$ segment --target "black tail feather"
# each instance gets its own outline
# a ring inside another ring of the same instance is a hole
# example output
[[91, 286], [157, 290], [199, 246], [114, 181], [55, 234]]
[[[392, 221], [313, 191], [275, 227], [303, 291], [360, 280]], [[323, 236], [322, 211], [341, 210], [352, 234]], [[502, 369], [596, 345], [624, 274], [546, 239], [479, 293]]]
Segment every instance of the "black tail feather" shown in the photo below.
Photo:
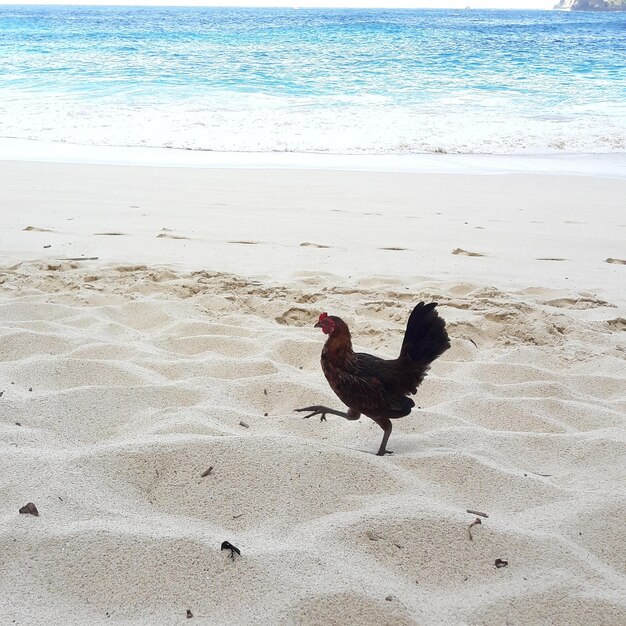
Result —
[[409, 318], [401, 350], [401, 357], [409, 357], [416, 365], [427, 366], [440, 356], [452, 346], [445, 328], [445, 321], [440, 317], [435, 309], [437, 302], [427, 304], [420, 302], [413, 310]]

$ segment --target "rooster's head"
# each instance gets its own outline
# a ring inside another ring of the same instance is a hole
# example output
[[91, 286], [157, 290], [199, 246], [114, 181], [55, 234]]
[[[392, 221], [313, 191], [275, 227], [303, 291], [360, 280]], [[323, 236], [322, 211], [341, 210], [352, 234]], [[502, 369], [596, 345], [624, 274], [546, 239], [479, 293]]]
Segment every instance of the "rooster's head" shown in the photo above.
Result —
[[335, 316], [330, 316], [325, 312], [320, 314], [318, 321], [314, 326], [316, 328], [321, 328], [324, 334], [330, 335], [344, 326], [347, 331], [347, 327], [343, 321], [339, 318]]

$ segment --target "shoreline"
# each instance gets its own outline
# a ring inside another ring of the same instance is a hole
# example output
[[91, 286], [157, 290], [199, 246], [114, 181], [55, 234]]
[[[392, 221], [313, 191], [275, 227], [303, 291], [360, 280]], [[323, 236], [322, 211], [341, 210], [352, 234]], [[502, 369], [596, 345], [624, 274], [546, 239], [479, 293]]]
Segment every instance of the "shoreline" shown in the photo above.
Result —
[[519, 173], [591, 176], [607, 178], [626, 178], [626, 152], [601, 153], [487, 154], [349, 154], [278, 152], [259, 153], [253, 152], [222, 152], [159, 147], [81, 145], [59, 142], [6, 138], [0, 138], [0, 161], [16, 161], [78, 164], [223, 169], [256, 169], [321, 170], [424, 173], [497, 174], [515, 174]]

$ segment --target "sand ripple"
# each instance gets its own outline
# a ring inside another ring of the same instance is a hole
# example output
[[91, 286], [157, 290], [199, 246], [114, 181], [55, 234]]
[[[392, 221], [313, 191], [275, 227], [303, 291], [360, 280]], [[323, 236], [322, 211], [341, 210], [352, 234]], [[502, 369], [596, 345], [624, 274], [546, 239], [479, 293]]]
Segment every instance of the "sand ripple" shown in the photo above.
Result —
[[[182, 623], [189, 608], [199, 623], [346, 624], [622, 624], [626, 622], [626, 532], [626, 436], [624, 428], [626, 355], [619, 307], [583, 294], [530, 290], [515, 292], [468, 284], [402, 286], [381, 277], [337, 285], [332, 276], [302, 276], [285, 286], [212, 272], [181, 273], [166, 268], [49, 266], [25, 264], [3, 269], [0, 302], [0, 504], [0, 623]], [[390, 444], [393, 457], [374, 457], [381, 431], [371, 421], [303, 420], [292, 408], [321, 401], [338, 406], [317, 365], [323, 338], [311, 325], [321, 310], [339, 314], [352, 326], [356, 348], [391, 356], [398, 350], [410, 302], [437, 298], [452, 335], [453, 348], [436, 364], [417, 396], [413, 415], [396, 423]], [[240, 547], [242, 556], [233, 561], [218, 548], [225, 539]], [[468, 526], [477, 517], [466, 509], [488, 513], [469, 538]], [[20, 506], [35, 502], [41, 517], [18, 514]], [[509, 562], [497, 569], [496, 558]]]

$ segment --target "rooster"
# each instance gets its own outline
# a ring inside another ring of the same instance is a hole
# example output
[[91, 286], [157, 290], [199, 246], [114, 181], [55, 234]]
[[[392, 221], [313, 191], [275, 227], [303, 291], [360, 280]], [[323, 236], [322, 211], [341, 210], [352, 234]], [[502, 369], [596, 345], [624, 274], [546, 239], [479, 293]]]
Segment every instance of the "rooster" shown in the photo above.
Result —
[[383, 429], [384, 435], [377, 455], [381, 456], [392, 453], [385, 449], [392, 430], [391, 419], [405, 417], [416, 404], [407, 394], [414, 394], [429, 370], [432, 362], [451, 347], [444, 321], [435, 310], [437, 303], [426, 304], [421, 301], [413, 310], [408, 321], [399, 357], [391, 360], [385, 360], [373, 355], [353, 352], [350, 332], [346, 323], [338, 317], [322, 313], [314, 327], [319, 328], [328, 336], [321, 353], [321, 366], [330, 386], [339, 398], [349, 409], [345, 412], [318, 405], [295, 409], [299, 412], [310, 412], [304, 419], [320, 414], [322, 421], [326, 420], [326, 414], [338, 415], [349, 420], [358, 420], [362, 414], [368, 416]]

